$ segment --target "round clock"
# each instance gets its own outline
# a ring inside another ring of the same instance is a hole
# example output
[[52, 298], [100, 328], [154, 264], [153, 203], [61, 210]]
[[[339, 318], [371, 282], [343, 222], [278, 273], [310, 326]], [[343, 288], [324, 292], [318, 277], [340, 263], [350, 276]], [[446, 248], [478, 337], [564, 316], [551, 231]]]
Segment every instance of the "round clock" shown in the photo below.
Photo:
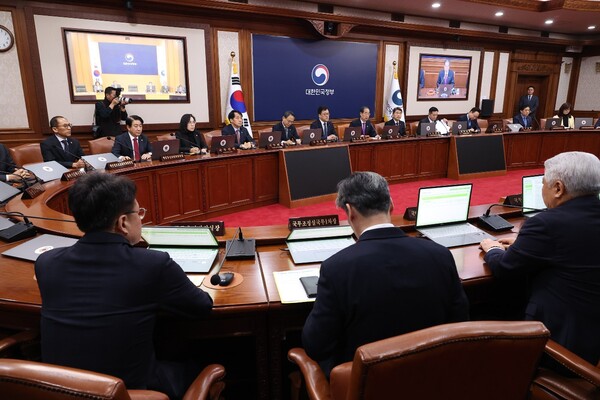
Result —
[[5, 52], [9, 50], [13, 47], [14, 43], [14, 37], [10, 30], [4, 26], [0, 25], [0, 52]]

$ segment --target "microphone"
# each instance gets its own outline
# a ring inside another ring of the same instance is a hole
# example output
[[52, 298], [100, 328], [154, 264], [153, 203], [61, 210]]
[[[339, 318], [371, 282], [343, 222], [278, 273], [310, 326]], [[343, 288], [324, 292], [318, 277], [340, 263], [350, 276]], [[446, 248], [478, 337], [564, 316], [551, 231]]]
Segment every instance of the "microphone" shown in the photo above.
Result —
[[0, 212], [0, 215], [13, 216], [19, 216], [23, 218], [23, 222], [19, 222], [10, 227], [0, 231], [0, 239], [1, 239], [7, 242], [12, 242], [35, 236], [37, 231], [36, 227], [29, 221], [28, 217], [23, 214], [19, 212]]
[[[78, 160], [82, 160], [84, 163], [84, 167], [85, 171], [92, 171], [96, 169], [88, 162], [80, 156], [77, 155], [68, 150], [63, 149], [60, 145], [55, 145], [55, 147], [77, 159]], [[67, 139], [68, 144], [70, 145], [72, 143]]]
[[482, 216], [478, 218], [478, 225], [482, 228], [497, 232], [513, 229], [511, 228], [515, 227], [499, 215], [490, 215], [491, 208], [497, 206], [501, 206], [511, 208], [523, 209], [541, 212], [546, 210], [514, 205], [497, 204], [493, 204], [488, 207], [486, 212]]
[[[234, 274], [229, 272], [228, 273], [220, 274], [219, 273], [232, 247], [226, 245], [226, 250], [225, 255], [222, 260], [220, 264], [216, 270], [214, 275], [210, 279], [210, 283], [215, 286], [227, 286], [233, 281]], [[234, 236], [233, 240], [240, 234], [241, 230], [239, 227]]]

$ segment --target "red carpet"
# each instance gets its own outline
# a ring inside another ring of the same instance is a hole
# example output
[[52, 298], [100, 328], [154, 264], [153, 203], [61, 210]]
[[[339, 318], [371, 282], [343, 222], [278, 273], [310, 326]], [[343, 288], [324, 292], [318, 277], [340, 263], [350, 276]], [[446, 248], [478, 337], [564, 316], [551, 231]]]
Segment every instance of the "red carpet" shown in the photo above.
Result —
[[[420, 187], [444, 185], [473, 182], [473, 192], [470, 205], [488, 204], [498, 202], [500, 198], [513, 194], [521, 193], [521, 178], [525, 175], [543, 174], [543, 169], [528, 169], [524, 170], [509, 171], [506, 176], [459, 181], [447, 178], [410, 182], [390, 185], [391, 195], [395, 207], [393, 213], [402, 215], [407, 207], [413, 207], [417, 205], [418, 190]], [[271, 205], [250, 210], [226, 215], [216, 218], [224, 221], [226, 227], [249, 226], [282, 225], [287, 224], [290, 217], [338, 214], [341, 220], [347, 219], [344, 211], [336, 209], [334, 200], [324, 203], [291, 209], [278, 204]]]

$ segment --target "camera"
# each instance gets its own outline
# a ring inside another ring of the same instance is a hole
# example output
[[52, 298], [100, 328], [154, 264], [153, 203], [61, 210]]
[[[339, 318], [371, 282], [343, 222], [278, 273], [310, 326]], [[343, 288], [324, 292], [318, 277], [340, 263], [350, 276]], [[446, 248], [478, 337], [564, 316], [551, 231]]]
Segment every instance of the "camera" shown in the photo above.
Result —
[[124, 104], [128, 104], [132, 102], [132, 99], [127, 97], [121, 96], [122, 88], [116, 88], [116, 90], [115, 94], [121, 104], [126, 105]]

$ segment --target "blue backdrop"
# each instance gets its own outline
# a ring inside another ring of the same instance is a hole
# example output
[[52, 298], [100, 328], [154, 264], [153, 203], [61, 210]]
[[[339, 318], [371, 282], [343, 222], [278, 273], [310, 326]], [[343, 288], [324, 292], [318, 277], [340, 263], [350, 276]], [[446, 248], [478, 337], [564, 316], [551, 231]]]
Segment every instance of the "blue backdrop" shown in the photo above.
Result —
[[307, 40], [285, 37], [261, 35], [253, 35], [254, 116], [256, 121], [280, 120], [284, 111], [291, 110], [295, 113], [297, 119], [316, 119], [318, 105], [327, 105], [330, 110], [331, 118], [358, 118], [360, 106], [368, 106], [374, 113], [376, 82], [377, 44], [329, 40]]
[[100, 42], [99, 47], [100, 56], [102, 69], [102, 73], [111, 74], [158, 75], [157, 56], [157, 51], [156, 46], [131, 44], [108, 43]]

